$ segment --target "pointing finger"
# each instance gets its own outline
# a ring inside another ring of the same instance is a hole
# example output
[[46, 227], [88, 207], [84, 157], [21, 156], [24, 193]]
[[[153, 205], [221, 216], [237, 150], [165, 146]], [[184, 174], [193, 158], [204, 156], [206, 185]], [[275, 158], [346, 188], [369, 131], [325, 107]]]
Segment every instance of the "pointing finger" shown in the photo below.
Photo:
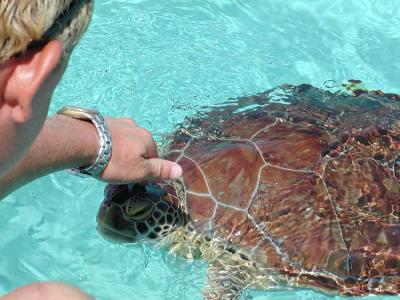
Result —
[[178, 178], [182, 176], [182, 170], [181, 166], [174, 162], [169, 161], [167, 160], [156, 158], [150, 158], [145, 161], [146, 166], [148, 171], [148, 176], [155, 179], [166, 179], [164, 180], [174, 179]]

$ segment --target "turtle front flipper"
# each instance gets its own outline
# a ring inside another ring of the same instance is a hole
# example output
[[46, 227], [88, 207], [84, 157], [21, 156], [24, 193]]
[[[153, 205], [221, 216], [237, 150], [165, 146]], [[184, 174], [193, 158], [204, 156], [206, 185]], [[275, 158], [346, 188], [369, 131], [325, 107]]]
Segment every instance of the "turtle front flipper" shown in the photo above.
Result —
[[209, 300], [239, 300], [244, 290], [249, 284], [247, 276], [247, 270], [243, 270], [243, 267], [237, 266], [224, 265], [221, 261], [215, 261], [210, 263], [208, 268], [207, 275], [207, 283], [206, 287], [203, 291], [203, 295], [204, 299]]
[[204, 299], [209, 300], [238, 300], [247, 288], [258, 289], [271, 290], [284, 287], [289, 287], [287, 277], [279, 273], [269, 266], [260, 266], [255, 263], [245, 254], [233, 250], [236, 254], [229, 251], [224, 251], [211, 259], [208, 256], [209, 263], [207, 273], [207, 282], [203, 294]]

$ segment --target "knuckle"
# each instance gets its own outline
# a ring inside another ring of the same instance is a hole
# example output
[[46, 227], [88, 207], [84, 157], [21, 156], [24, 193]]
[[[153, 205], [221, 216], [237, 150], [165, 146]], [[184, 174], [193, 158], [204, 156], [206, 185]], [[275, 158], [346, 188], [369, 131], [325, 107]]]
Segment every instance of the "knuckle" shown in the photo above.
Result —
[[160, 178], [165, 177], [165, 172], [168, 170], [166, 170], [164, 165], [161, 160], [156, 159], [158, 160], [153, 160], [152, 166], [151, 175], [156, 178]]
[[139, 171], [139, 175], [141, 179], [148, 179], [154, 177], [156, 172], [157, 172], [157, 167], [154, 163], [154, 162], [149, 160], [143, 159], [143, 163], [142, 166]]
[[145, 167], [143, 167], [138, 170], [137, 171], [136, 176], [137, 174], [137, 179], [143, 179], [148, 177], [149, 175], [149, 170]]
[[160, 167], [159, 171], [158, 176], [163, 178], [167, 178], [169, 174], [169, 170], [168, 166], [162, 163], [160, 163]]
[[141, 128], [140, 132], [143, 137], [147, 140], [153, 140], [153, 138], [152, 134], [149, 130], [142, 128]]
[[157, 163], [155, 167], [154, 174], [157, 177], [161, 177], [163, 173], [163, 165], [161, 163]]
[[127, 117], [124, 117], [120, 119], [122, 121], [127, 124], [136, 126], [136, 122], [131, 118]]

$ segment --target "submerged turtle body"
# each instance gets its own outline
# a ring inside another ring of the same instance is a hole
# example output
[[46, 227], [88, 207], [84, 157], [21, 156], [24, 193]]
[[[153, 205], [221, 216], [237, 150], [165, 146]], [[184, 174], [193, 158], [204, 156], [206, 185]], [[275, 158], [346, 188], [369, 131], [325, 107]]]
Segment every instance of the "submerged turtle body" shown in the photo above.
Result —
[[[175, 228], [184, 225], [209, 239], [217, 241], [226, 249], [223, 260], [231, 253], [240, 252], [242, 258], [252, 263], [252, 270], [273, 270], [292, 286], [307, 286], [348, 295], [381, 294], [400, 294], [400, 103], [381, 94], [362, 93], [356, 97], [328, 92], [306, 85], [296, 87], [287, 85], [254, 96], [241, 98], [224, 106], [218, 107], [191, 121], [175, 133], [174, 139], [167, 148], [165, 158], [178, 162], [183, 168], [183, 179], [173, 183], [164, 182], [152, 187], [109, 186], [98, 216], [99, 226], [114, 236], [125, 236], [133, 239], [142, 236], [154, 238], [167, 234]], [[247, 270], [221, 272], [223, 263], [210, 266], [209, 285], [212, 289], [207, 297], [235, 299], [246, 286], [253, 284], [254, 274], [241, 274]], [[276, 93], [284, 96], [283, 103], [276, 102]], [[130, 215], [128, 207], [134, 208]]]

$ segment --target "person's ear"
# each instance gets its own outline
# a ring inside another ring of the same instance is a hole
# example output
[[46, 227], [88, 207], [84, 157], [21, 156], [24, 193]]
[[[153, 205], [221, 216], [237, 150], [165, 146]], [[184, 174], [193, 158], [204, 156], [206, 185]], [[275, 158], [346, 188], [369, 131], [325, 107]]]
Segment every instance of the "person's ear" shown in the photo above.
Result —
[[32, 101], [34, 97], [49, 76], [58, 65], [62, 57], [62, 44], [60, 41], [52, 40], [40, 48], [28, 51], [19, 57], [12, 58], [8, 65], [11, 70], [7, 79], [3, 87], [3, 96], [4, 105], [8, 105], [11, 112], [11, 118], [17, 123], [25, 123], [30, 117], [32, 109]]

